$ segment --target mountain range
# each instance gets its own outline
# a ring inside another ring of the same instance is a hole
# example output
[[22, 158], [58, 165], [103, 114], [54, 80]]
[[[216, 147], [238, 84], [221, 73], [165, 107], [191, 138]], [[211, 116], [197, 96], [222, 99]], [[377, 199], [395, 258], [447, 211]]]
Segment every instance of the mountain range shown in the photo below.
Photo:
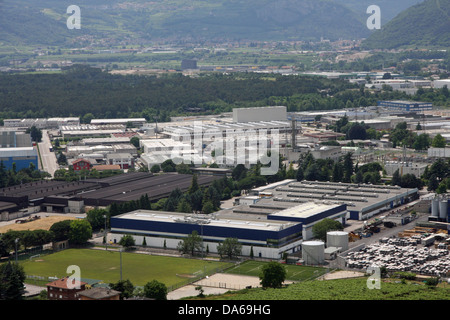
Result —
[[425, 1], [415, 5], [403, 11], [385, 25], [379, 30], [373, 32], [367, 40], [362, 44], [364, 48], [373, 49], [379, 48], [388, 49], [393, 49], [402, 47], [417, 48], [450, 48], [450, 0], [425, 0]]
[[[5, 0], [0, 2], [0, 44], [14, 46], [24, 45], [43, 46], [75, 47], [94, 45], [105, 47], [130, 44], [175, 43], [182, 44], [189, 43], [239, 41], [274, 41], [293, 40], [316, 41], [322, 38], [331, 40], [346, 39], [354, 40], [368, 38], [364, 43], [366, 48], [395, 48], [406, 44], [418, 45], [449, 46], [449, 0], [255, 0], [77, 0], [81, 15], [81, 29], [68, 29], [66, 23], [70, 15], [66, 9], [75, 2], [71, 0]], [[381, 12], [382, 29], [374, 31], [367, 28], [366, 21], [370, 15], [366, 11], [369, 5], [379, 5]]]
[[67, 29], [66, 22], [69, 16], [66, 12], [67, 7], [73, 4], [73, 0], [4, 0], [0, 5], [0, 41], [7, 44], [59, 45], [72, 46], [88, 41], [127, 43], [139, 43], [153, 41], [177, 41], [181, 42], [198, 41], [275, 40], [318, 40], [323, 37], [331, 40], [342, 39], [356, 39], [367, 36], [369, 32], [365, 26], [365, 13], [356, 13], [338, 1], [324, 0], [157, 0], [150, 1], [138, 0], [77, 0], [76, 4], [80, 7], [81, 17], [81, 30]]

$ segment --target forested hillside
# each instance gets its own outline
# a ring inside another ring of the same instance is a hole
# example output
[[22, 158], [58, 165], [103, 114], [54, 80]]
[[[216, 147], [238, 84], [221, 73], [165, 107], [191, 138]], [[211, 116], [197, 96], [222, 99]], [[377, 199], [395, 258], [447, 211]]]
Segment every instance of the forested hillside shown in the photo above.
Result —
[[437, 104], [449, 106], [449, 97], [439, 90], [420, 90], [418, 95], [408, 96], [404, 93], [392, 91], [384, 91], [373, 93], [343, 80], [334, 80], [318, 77], [270, 75], [251, 73], [238, 73], [227, 75], [219, 74], [201, 75], [197, 79], [177, 74], [157, 78], [156, 76], [132, 76], [114, 75], [92, 67], [76, 65], [58, 74], [0, 74], [0, 119], [23, 117], [33, 117], [84, 116], [91, 113], [95, 118], [134, 117], [143, 117], [152, 121], [154, 115], [160, 115], [160, 121], [170, 121], [168, 117], [189, 114], [194, 110], [198, 113], [213, 114], [232, 111], [233, 107], [250, 107], [276, 105], [286, 105], [289, 111], [324, 110], [347, 108], [361, 106], [376, 105], [376, 101], [382, 99], [409, 99], [432, 101]]
[[[54, 45], [70, 47], [82, 46], [87, 44], [108, 45], [140, 44], [160, 40], [184, 43], [199, 41], [274, 40], [318, 40], [322, 37], [334, 40], [341, 39], [355, 39], [367, 36], [369, 31], [365, 27], [365, 19], [339, 3], [326, 0], [221, 0], [160, 0], [154, 1], [132, 0], [79, 0], [75, 2], [66, 0], [5, 0], [0, 3], [0, 41], [6, 44], [41, 45]], [[66, 13], [67, 7], [74, 4], [79, 5], [81, 12], [81, 30], [69, 30], [65, 24], [70, 14]]]
[[402, 12], [379, 30], [375, 32], [363, 43], [363, 47], [371, 49], [390, 49], [402, 47], [417, 48], [448, 48], [450, 44], [450, 1], [446, 0], [425, 0], [425, 1], [410, 8]]

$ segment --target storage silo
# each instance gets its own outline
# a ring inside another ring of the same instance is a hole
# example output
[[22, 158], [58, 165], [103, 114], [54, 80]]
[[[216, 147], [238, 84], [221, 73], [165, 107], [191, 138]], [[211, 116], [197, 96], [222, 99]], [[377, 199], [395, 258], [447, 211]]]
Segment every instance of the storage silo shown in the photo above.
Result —
[[340, 247], [342, 251], [346, 251], [348, 248], [348, 239], [349, 235], [348, 232], [342, 231], [330, 231], [328, 232], [327, 233], [327, 247]]
[[439, 205], [439, 218], [441, 219], [445, 219], [447, 218], [448, 202], [447, 197], [444, 197], [440, 200]]
[[324, 249], [325, 247], [324, 242], [320, 241], [307, 241], [302, 243], [302, 257], [306, 265], [316, 265], [323, 264], [324, 262]]
[[437, 218], [439, 215], [439, 201], [438, 197], [436, 197], [431, 200], [431, 214], [432, 216]]

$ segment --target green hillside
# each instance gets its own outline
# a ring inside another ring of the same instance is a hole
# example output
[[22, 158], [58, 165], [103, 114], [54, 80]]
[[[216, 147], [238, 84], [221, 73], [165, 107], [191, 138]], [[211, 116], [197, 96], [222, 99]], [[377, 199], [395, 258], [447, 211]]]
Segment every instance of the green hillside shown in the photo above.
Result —
[[332, 300], [371, 300], [375, 301], [388, 300], [450, 300], [450, 292], [447, 284], [443, 284], [438, 287], [429, 287], [423, 283], [413, 281], [409, 281], [405, 283], [400, 283], [400, 281], [383, 281], [380, 285], [380, 289], [370, 289], [367, 285], [367, 277], [363, 278], [328, 280], [323, 281], [315, 280], [292, 284], [283, 289], [254, 289], [244, 290], [235, 294], [231, 293], [214, 297], [210, 297], [210, 299], [230, 300]]
[[81, 8], [81, 30], [69, 30], [66, 25], [67, 18], [71, 15], [66, 13], [66, 8], [74, 2], [67, 0], [6, 0], [0, 3], [0, 43], [17, 45], [21, 44], [44, 45], [77, 46], [89, 44], [122, 45], [164, 40], [183, 43], [191, 41], [264, 40], [317, 40], [322, 37], [333, 40], [340, 39], [354, 39], [368, 36], [364, 18], [342, 5], [330, 0], [159, 0], [152, 1], [136, 0], [80, 0], [75, 3]]
[[390, 49], [402, 47], [419, 48], [423, 47], [446, 48], [450, 47], [450, 1], [446, 0], [427, 0], [422, 3], [416, 5], [402, 12], [379, 30], [373, 33], [363, 44], [364, 48], [375, 49]]
[[422, 0], [394, 0], [396, 1], [388, 0], [331, 0], [347, 7], [353, 11], [360, 16], [365, 18], [366, 20], [369, 15], [365, 12], [370, 5], [376, 5], [380, 7], [382, 24], [385, 24], [396, 16], [401, 12], [412, 6], [424, 1]]

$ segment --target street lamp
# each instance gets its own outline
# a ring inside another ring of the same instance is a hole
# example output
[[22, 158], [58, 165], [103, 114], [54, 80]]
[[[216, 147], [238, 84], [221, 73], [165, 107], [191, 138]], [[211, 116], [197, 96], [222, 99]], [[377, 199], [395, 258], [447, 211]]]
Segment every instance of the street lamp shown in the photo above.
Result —
[[19, 238], [16, 238], [15, 241], [15, 261], [17, 264], [18, 260], [17, 246], [18, 244]]

